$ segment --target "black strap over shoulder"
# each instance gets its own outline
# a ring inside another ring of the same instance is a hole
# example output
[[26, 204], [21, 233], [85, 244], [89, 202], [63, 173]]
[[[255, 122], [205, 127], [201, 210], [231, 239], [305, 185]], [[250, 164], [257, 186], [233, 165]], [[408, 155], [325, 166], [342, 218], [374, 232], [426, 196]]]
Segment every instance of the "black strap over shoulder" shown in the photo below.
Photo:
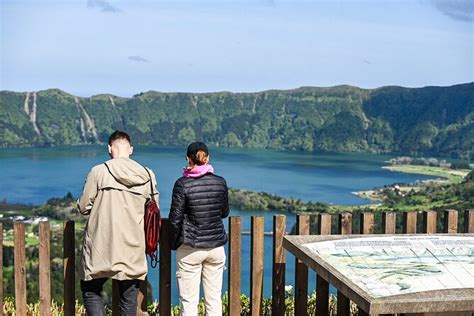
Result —
[[146, 167], [142, 165], [143, 168], [145, 169], [149, 176], [149, 178], [151, 194], [150, 194], [153, 199], [154, 197], [154, 195], [153, 184], [151, 175], [149, 171]]

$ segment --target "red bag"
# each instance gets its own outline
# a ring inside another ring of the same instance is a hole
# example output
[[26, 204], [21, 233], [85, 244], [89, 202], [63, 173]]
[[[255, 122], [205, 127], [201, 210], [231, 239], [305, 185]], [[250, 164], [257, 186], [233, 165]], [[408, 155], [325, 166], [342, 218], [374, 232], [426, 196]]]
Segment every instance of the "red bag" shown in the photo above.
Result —
[[150, 183], [151, 191], [150, 197], [146, 199], [145, 206], [145, 219], [144, 217], [145, 233], [146, 253], [150, 258], [152, 268], [156, 268], [158, 261], [158, 247], [160, 235], [161, 225], [161, 220], [160, 209], [154, 197], [154, 192], [153, 187], [152, 178], [147, 168], [145, 168], [150, 178]]

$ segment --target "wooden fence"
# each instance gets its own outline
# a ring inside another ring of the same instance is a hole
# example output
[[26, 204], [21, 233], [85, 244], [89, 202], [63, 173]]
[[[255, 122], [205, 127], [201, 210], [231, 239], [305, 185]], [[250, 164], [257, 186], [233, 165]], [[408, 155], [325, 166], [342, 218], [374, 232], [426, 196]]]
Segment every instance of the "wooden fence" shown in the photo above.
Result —
[[[251, 216], [251, 241], [250, 306], [252, 315], [261, 315], [262, 311], [264, 260], [264, 218], [259, 216]], [[241, 276], [242, 222], [241, 217], [230, 217], [228, 230], [229, 238], [228, 261], [228, 275], [229, 315], [240, 315]], [[284, 315], [285, 297], [285, 279], [286, 253], [282, 246], [283, 237], [287, 232], [285, 215], [274, 215], [273, 222], [272, 315]], [[15, 305], [17, 315], [25, 315], [27, 305], [25, 254], [25, 224], [17, 221], [14, 225], [14, 251]], [[75, 282], [75, 227], [73, 221], [65, 221], [64, 226], [64, 306], [65, 316], [74, 315], [76, 294], [74, 290]], [[41, 315], [49, 315], [51, 302], [50, 266], [50, 224], [42, 221], [39, 225], [39, 294]], [[353, 234], [353, 213], [345, 213], [334, 215], [321, 213], [314, 215], [296, 215], [296, 233], [303, 235], [310, 233], [310, 216], [316, 216], [318, 228], [317, 234]], [[169, 231], [168, 219], [164, 219], [161, 233], [159, 270], [160, 276], [159, 292], [160, 314], [166, 316], [171, 315], [171, 249], [168, 241]], [[402, 233], [417, 233], [417, 212], [383, 212], [381, 219], [382, 234], [392, 234], [396, 233], [396, 216], [402, 215]], [[308, 268], [296, 259], [295, 272], [295, 315], [304, 315], [307, 310], [308, 284]], [[317, 275], [316, 286], [317, 315], [327, 315], [329, 310], [329, 283]], [[446, 210], [442, 219], [443, 233], [458, 233], [458, 211]], [[438, 212], [425, 210], [422, 215], [422, 233], [437, 233]], [[374, 213], [366, 212], [359, 215], [360, 234], [374, 234]], [[350, 315], [350, 300], [339, 292], [337, 298], [337, 307], [338, 315]], [[459, 232], [474, 233], [474, 210], [465, 210], [464, 215], [464, 225]], [[146, 314], [146, 287], [142, 286], [138, 299], [138, 314]], [[118, 291], [117, 284], [113, 283], [113, 314], [118, 315]], [[2, 262], [3, 228], [0, 222], [0, 258]], [[3, 306], [3, 278], [0, 278], [0, 306]], [[333, 217], [337, 217], [337, 232], [331, 232]], [[363, 310], [359, 309], [360, 316], [366, 314]], [[3, 264], [0, 268], [0, 275], [3, 275]]]

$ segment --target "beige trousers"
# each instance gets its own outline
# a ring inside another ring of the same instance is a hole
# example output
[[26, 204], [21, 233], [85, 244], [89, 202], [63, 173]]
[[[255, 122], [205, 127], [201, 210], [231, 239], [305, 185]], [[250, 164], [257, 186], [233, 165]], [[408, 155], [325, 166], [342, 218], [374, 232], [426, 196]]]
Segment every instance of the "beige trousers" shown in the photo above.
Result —
[[182, 245], [177, 249], [176, 258], [177, 264], [176, 275], [182, 311], [181, 315], [186, 316], [196, 316], [198, 313], [198, 309], [200, 286], [200, 281], [202, 280], [204, 295], [204, 300], [207, 316], [222, 316], [222, 307], [221, 296], [223, 273], [225, 266], [226, 257], [224, 247], [208, 248], [193, 248], [187, 245]]

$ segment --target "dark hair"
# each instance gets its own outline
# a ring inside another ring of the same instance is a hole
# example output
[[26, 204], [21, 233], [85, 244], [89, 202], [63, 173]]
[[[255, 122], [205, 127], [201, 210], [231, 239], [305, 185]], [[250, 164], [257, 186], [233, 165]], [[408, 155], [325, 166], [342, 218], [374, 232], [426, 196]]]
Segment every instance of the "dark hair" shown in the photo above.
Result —
[[125, 132], [117, 130], [110, 135], [108, 142], [109, 145], [112, 145], [113, 142], [120, 139], [124, 139], [128, 141], [131, 145], [131, 140], [129, 135]]
[[208, 152], [208, 148], [206, 144], [202, 142], [194, 142], [190, 144], [189, 145], [187, 149], [187, 156], [191, 159], [193, 163], [198, 165], [202, 165], [208, 162], [208, 158], [209, 154]]

